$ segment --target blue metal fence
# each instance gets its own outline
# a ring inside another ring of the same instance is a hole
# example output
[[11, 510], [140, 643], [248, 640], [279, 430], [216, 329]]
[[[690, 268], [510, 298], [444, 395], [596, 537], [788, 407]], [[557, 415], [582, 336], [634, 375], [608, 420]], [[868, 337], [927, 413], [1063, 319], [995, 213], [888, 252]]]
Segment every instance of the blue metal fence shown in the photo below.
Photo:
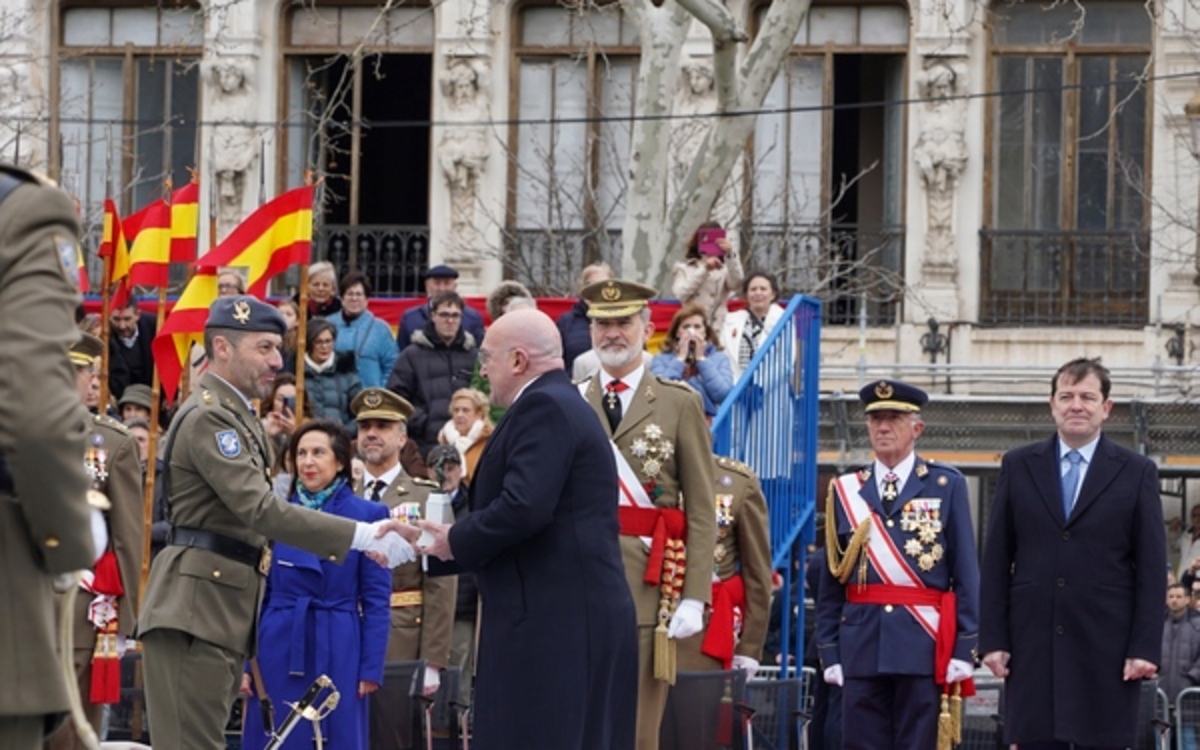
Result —
[[[803, 576], [804, 548], [814, 539], [817, 471], [816, 446], [819, 387], [819, 359], [821, 302], [808, 296], [795, 296], [788, 304], [783, 318], [770, 333], [719, 410], [712, 424], [715, 452], [747, 463], [758, 473], [768, 503], [773, 567], [782, 570], [785, 583], [777, 595], [782, 598], [780, 612], [791, 613], [793, 593], [803, 599], [803, 586], [793, 587], [794, 576]], [[789, 654], [794, 654], [798, 664], [803, 656], [804, 609], [801, 605], [795, 624], [788, 616], [781, 617], [781, 658], [785, 664]]]

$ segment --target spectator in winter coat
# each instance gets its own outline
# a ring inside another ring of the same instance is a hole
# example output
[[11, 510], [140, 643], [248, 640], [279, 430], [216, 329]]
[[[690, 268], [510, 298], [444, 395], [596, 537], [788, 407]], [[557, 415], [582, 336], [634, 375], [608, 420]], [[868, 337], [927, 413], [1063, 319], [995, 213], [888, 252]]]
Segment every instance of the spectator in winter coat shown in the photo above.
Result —
[[335, 352], [340, 353], [353, 353], [358, 375], [363, 387], [383, 387], [399, 353], [389, 327], [366, 308], [371, 294], [371, 285], [366, 275], [359, 271], [351, 271], [340, 281], [342, 309], [327, 318], [335, 326], [336, 332]]
[[438, 433], [450, 417], [451, 397], [458, 389], [469, 386], [477, 354], [477, 342], [474, 336], [463, 328], [464, 301], [456, 292], [444, 292], [431, 300], [432, 320], [412, 335], [412, 344], [401, 351], [388, 379], [387, 387], [411, 403], [415, 410], [408, 422], [409, 437], [416, 441], [423, 456], [438, 443]]
[[717, 345], [716, 332], [706, 319], [704, 308], [696, 304], [683, 305], [674, 316], [662, 345], [662, 352], [651, 360], [650, 371], [659, 377], [685, 382], [701, 394], [707, 417], [714, 416], [733, 386], [733, 377], [729, 358]]
[[362, 387], [355, 365], [355, 359], [352, 353], [335, 353], [336, 328], [330, 321], [322, 318], [313, 318], [309, 323], [306, 331], [305, 378], [304, 385], [305, 399], [311, 403], [314, 417], [329, 419], [345, 425], [352, 435], [356, 434], [356, 423], [349, 405]]
[[681, 304], [697, 303], [702, 306], [711, 325], [718, 331], [723, 330], [728, 300], [739, 291], [743, 278], [743, 265], [737, 252], [731, 242], [724, 238], [716, 240], [715, 244], [718, 254], [709, 254], [700, 248], [700, 233], [705, 230], [720, 229], [720, 224], [709, 222], [701, 226], [688, 245], [684, 259], [675, 263], [672, 272], [672, 292]]
[[[410, 344], [414, 332], [424, 329], [429, 322], [433, 300], [443, 292], [456, 292], [459, 272], [449, 265], [438, 265], [430, 268], [423, 274], [423, 281], [428, 303], [409, 308], [402, 316], [396, 338], [398, 350], [402, 351]], [[462, 328], [471, 333], [477, 346], [482, 339], [484, 331], [483, 319], [479, 312], [470, 307], [464, 306]]]
[[342, 304], [337, 295], [337, 280], [332, 262], [324, 261], [311, 264], [308, 273], [308, 286], [307, 311], [309, 318], [316, 317], [327, 317], [341, 310]]

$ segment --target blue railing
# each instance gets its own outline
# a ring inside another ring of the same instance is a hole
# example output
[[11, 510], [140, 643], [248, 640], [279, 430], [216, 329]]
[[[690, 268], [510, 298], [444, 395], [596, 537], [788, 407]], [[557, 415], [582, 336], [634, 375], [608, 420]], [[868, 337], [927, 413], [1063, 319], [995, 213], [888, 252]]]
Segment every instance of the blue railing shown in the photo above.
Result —
[[791, 617], [781, 617], [781, 659], [794, 653], [797, 665], [802, 661], [804, 624], [803, 585], [792, 588], [796, 576], [803, 577], [805, 546], [813, 541], [815, 534], [819, 354], [822, 302], [807, 296], [795, 296], [788, 305], [782, 319], [770, 333], [719, 410], [712, 424], [715, 452], [741, 461], [752, 467], [759, 476], [768, 503], [773, 567], [783, 571], [784, 585], [779, 594], [782, 613], [792, 612], [792, 591], [799, 594], [801, 602], [795, 633], [791, 633]]

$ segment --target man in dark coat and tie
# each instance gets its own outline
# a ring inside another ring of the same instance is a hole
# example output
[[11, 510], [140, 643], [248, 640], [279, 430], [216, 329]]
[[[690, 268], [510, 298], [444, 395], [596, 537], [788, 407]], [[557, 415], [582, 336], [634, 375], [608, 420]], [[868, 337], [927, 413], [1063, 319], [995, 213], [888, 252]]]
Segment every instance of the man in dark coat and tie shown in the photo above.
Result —
[[1050, 405], [1058, 435], [1008, 452], [1003, 458], [987, 532], [981, 578], [981, 647], [985, 663], [996, 676], [1006, 678], [1005, 743], [1019, 743], [1022, 750], [1052, 748], [1123, 748], [1136, 745], [1141, 679], [1155, 677], [1160, 660], [1167, 557], [1157, 471], [1154, 462], [1111, 441], [1100, 430], [1112, 409], [1110, 373], [1097, 360], [1080, 358], [1063, 365], [1052, 379]]
[[469, 491], [470, 515], [451, 526], [419, 522], [435, 539], [423, 551], [475, 573], [482, 601], [473, 748], [530, 748], [626, 750], [633, 747], [637, 694], [637, 633], [633, 602], [626, 580], [617, 539], [617, 476], [612, 453], [600, 424], [563, 371], [561, 340], [552, 319], [537, 310], [523, 309], [508, 313], [489, 328], [480, 351], [482, 373], [490, 380], [492, 402], [508, 408], [484, 451]]

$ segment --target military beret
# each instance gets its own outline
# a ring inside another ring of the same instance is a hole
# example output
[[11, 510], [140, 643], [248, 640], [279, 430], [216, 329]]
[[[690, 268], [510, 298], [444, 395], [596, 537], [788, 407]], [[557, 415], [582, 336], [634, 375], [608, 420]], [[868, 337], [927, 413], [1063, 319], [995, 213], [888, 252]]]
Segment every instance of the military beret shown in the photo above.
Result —
[[463, 461], [456, 447], [449, 445], [437, 445], [431, 449], [426, 459], [427, 465], [434, 467], [450, 463], [462, 465]]
[[415, 408], [406, 400], [393, 392], [384, 388], [373, 387], [364, 389], [358, 393], [351, 403], [351, 410], [358, 421], [373, 419], [388, 421], [400, 421], [407, 422], [411, 417]]
[[80, 339], [70, 348], [69, 357], [73, 365], [80, 367], [88, 367], [93, 365], [95, 361], [103, 352], [104, 345], [101, 339], [85, 332], [81, 332]]
[[443, 264], [439, 264], [428, 269], [424, 272], [422, 279], [435, 278], [444, 278], [455, 279], [459, 278], [459, 272], [451, 266]]
[[251, 296], [237, 295], [236, 296], [220, 297], [211, 304], [205, 328], [219, 328], [253, 332], [265, 332], [276, 333], [282, 336], [287, 330], [287, 324], [278, 309]]
[[118, 402], [118, 407], [122, 407], [127, 404], [139, 406], [149, 410], [152, 408], [152, 391], [150, 387], [143, 384], [131, 384], [125, 388]]
[[865, 407], [866, 412], [885, 410], [916, 413], [928, 402], [929, 397], [924, 391], [914, 386], [895, 380], [880, 380], [868, 384], [860, 390], [859, 397]]
[[656, 294], [655, 290], [647, 286], [630, 281], [618, 279], [611, 279], [593, 283], [583, 288], [579, 296], [588, 304], [588, 318], [608, 319], [628, 317], [641, 311]]

